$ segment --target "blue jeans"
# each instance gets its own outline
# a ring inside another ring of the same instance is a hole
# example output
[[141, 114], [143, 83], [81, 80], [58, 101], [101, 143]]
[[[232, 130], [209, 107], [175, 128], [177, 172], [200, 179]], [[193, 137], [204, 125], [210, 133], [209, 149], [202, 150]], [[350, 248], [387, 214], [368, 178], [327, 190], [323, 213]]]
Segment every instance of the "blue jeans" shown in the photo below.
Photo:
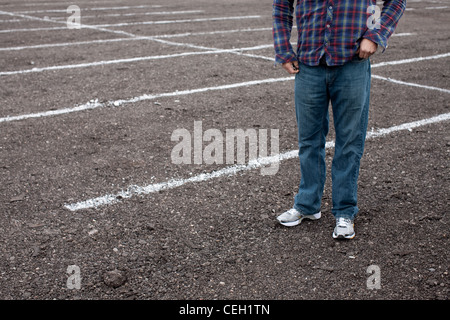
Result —
[[321, 203], [326, 176], [325, 149], [326, 137], [329, 130], [329, 103], [331, 102], [336, 137], [332, 167], [332, 213], [336, 218], [341, 217], [354, 219], [358, 213], [357, 200], [357, 183], [359, 174], [360, 162], [363, 153], [368, 121], [371, 75], [370, 59], [363, 60], [355, 56], [353, 60], [341, 66], [311, 66], [300, 64], [298, 73], [295, 80], [295, 106], [298, 129], [299, 154], [301, 177], [299, 189], [295, 199], [294, 208], [305, 214], [313, 214], [320, 211]]

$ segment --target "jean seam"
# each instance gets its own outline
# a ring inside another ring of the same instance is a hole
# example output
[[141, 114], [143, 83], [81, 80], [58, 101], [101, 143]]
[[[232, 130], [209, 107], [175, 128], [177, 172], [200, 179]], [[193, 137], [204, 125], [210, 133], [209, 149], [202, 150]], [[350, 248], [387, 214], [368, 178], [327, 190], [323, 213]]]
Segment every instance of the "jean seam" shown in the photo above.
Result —
[[318, 154], [318, 166], [320, 170], [320, 178], [319, 182], [320, 184], [320, 188], [318, 196], [320, 196], [319, 199], [319, 209], [320, 211], [322, 197], [323, 195], [323, 189], [325, 184], [326, 172], [326, 163], [324, 168], [322, 168], [323, 162], [322, 164], [322, 160], [325, 161], [325, 159], [322, 159], [322, 152], [325, 147], [326, 137], [324, 137], [325, 133], [324, 126], [325, 119], [328, 111], [327, 109], [323, 114], [321, 123], [322, 125], [321, 130], [320, 141], [320, 145], [319, 143], [320, 148]]
[[[368, 110], [369, 108], [367, 99], [368, 99], [370, 92], [370, 88], [369, 84], [370, 78], [370, 72], [369, 72], [367, 81], [365, 95], [366, 95], [363, 106], [361, 115], [360, 124], [360, 128], [358, 136], [358, 148], [359, 152], [357, 155], [352, 181], [353, 199], [355, 199], [355, 206], [352, 213], [351, 218], [352, 220], [356, 215], [358, 210], [357, 205], [357, 200], [358, 196], [357, 189], [357, 178], [360, 166], [360, 162], [362, 158], [364, 150], [365, 131], [364, 126], [365, 128], [366, 119], [368, 116]], [[369, 61], [368, 58], [364, 60]], [[369, 71], [370, 69], [370, 63], [369, 65]]]
[[349, 187], [351, 188], [352, 192], [351, 196], [354, 201], [354, 207], [335, 212], [335, 218], [342, 217], [349, 218], [353, 220], [356, 216], [358, 212], [357, 201], [358, 196], [357, 187], [357, 179], [360, 168], [360, 162], [363, 155], [365, 138], [365, 130], [369, 109], [369, 102], [368, 100], [370, 96], [370, 63], [369, 59], [365, 59], [360, 61], [352, 61], [358, 63], [366, 63], [368, 66], [368, 71], [366, 68], [367, 76], [367, 80], [364, 93], [365, 97], [362, 107], [360, 120], [359, 121], [359, 131], [356, 138], [355, 145], [358, 150], [353, 164], [354, 166], [353, 171], [351, 174], [351, 181]]

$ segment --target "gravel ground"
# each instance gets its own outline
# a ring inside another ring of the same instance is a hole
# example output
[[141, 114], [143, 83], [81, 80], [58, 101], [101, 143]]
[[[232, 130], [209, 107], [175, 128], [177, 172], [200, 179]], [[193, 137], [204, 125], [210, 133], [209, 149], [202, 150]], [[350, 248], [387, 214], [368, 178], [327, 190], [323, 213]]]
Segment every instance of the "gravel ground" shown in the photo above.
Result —
[[[331, 236], [334, 226], [331, 210], [331, 174], [327, 180], [322, 206], [323, 218], [288, 229], [276, 223], [276, 216], [291, 206], [300, 178], [297, 158], [282, 161], [276, 175], [262, 176], [260, 170], [252, 170], [118, 201], [114, 204], [72, 212], [63, 205], [110, 194], [116, 194], [131, 185], [143, 186], [176, 178], [183, 179], [223, 168], [228, 165], [178, 165], [171, 162], [171, 151], [176, 144], [170, 138], [175, 129], [184, 128], [193, 133], [194, 121], [202, 121], [203, 129], [279, 129], [279, 152], [297, 149], [295, 117], [292, 100], [292, 80], [231, 89], [172, 96], [60, 115], [0, 123], [0, 214], [0, 299], [5, 300], [326, 300], [449, 300], [449, 165], [450, 141], [449, 122], [445, 121], [396, 132], [368, 140], [359, 182], [359, 214], [355, 222], [356, 238], [351, 241], [334, 241]], [[91, 101], [104, 102], [140, 96], [288, 76], [270, 61], [233, 54], [220, 53], [0, 76], [1, 117], [68, 108]], [[391, 66], [377, 67], [380, 62], [430, 56], [450, 52], [450, 42], [445, 28], [449, 9], [422, 9], [439, 4], [424, 1], [411, 3], [396, 32], [416, 35], [392, 37], [389, 50], [372, 58], [373, 74], [447, 90], [441, 91], [409, 86], [373, 79], [369, 128], [380, 129], [449, 113], [449, 57]], [[156, 35], [244, 28], [270, 28], [271, 1], [226, 1], [219, 4], [196, 0], [181, 4], [174, 1], [155, 1], [165, 7], [150, 9], [129, 8], [114, 13], [201, 9], [199, 13], [127, 17], [99, 17], [98, 24], [132, 21], [157, 21], [227, 16], [262, 15], [244, 20], [123, 26], [113, 28], [139, 35]], [[201, 51], [197, 49], [158, 43], [146, 40], [8, 51], [1, 52], [0, 72], [110, 60]], [[80, 29], [0, 33], [2, 47], [127, 38], [115, 33]], [[270, 31], [245, 32], [170, 38], [174, 42], [219, 48], [245, 47], [271, 43]], [[0, 10], [8, 12], [67, 8], [61, 5], [26, 7], [24, 1], [0, 2]], [[26, 19], [20, 22], [0, 23], [1, 29], [53, 27], [59, 24]], [[80, 2], [80, 7], [121, 6], [140, 6], [148, 2], [135, 0], [99, 4]], [[63, 16], [67, 13], [35, 12], [29, 16]], [[248, 53], [272, 57], [272, 48]], [[367, 280], [379, 275], [379, 288], [372, 288]], [[327, 149], [327, 163], [330, 170], [333, 150]], [[374, 265], [380, 273], [370, 273]], [[78, 288], [73, 279], [81, 278]], [[13, 19], [3, 14], [0, 19]]]

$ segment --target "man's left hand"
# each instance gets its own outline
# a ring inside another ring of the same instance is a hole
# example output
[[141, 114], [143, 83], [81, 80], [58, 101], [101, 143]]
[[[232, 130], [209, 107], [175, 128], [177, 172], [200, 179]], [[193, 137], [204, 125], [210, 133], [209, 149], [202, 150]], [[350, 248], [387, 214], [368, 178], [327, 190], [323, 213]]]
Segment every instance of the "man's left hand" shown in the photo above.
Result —
[[361, 40], [360, 46], [356, 54], [358, 54], [360, 58], [365, 59], [369, 58], [369, 57], [375, 53], [378, 47], [378, 45], [372, 41], [364, 38], [364, 39]]

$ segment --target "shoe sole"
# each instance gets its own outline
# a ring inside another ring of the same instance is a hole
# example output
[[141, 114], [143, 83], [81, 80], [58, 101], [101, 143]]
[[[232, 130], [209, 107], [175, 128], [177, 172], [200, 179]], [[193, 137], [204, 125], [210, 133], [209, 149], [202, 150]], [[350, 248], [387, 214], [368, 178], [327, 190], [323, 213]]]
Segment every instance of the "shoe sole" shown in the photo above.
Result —
[[332, 235], [334, 239], [353, 239], [355, 237], [355, 233], [348, 235], [341, 235], [343, 234], [338, 235], [333, 232], [333, 235]]
[[294, 221], [290, 222], [283, 222], [279, 220], [278, 219], [279, 223], [285, 226], [290, 227], [298, 225], [305, 219], [313, 220], [317, 220], [321, 218], [321, 212], [318, 212], [318, 213], [311, 215], [305, 215]]

